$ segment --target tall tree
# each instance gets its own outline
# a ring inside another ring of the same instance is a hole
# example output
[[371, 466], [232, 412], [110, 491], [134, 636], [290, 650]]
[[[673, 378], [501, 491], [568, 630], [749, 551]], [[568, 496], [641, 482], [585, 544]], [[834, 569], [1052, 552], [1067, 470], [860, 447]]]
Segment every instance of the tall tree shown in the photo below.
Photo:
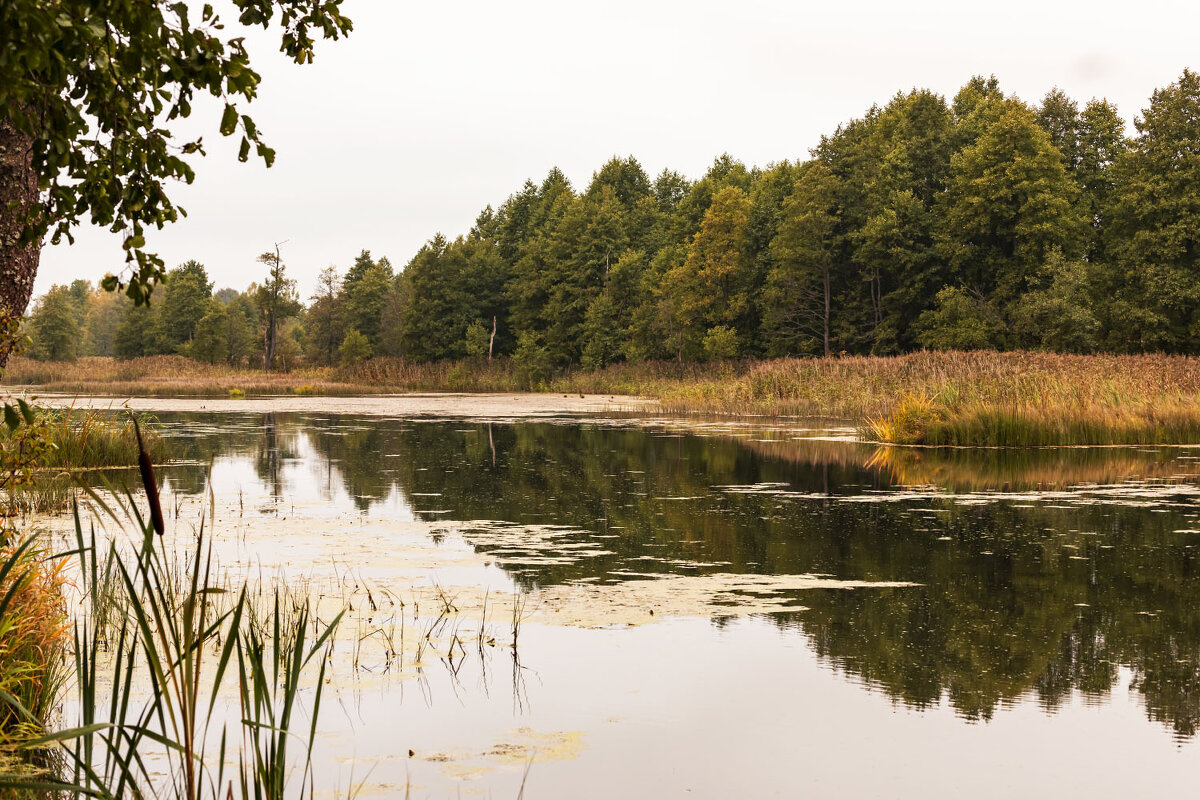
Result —
[[341, 279], [335, 267], [331, 265], [322, 270], [318, 275], [317, 284], [305, 317], [311, 356], [322, 361], [328, 366], [333, 366], [344, 332], [344, 325], [341, 292]]
[[753, 268], [749, 246], [750, 198], [737, 186], [726, 186], [716, 193], [704, 215], [700, 228], [691, 241], [684, 261], [666, 277], [671, 289], [685, 347], [698, 348], [709, 328], [720, 325], [733, 328], [744, 321], [750, 310]]
[[1074, 172], [1079, 165], [1080, 155], [1080, 126], [1081, 122], [1078, 104], [1060, 89], [1055, 86], [1043, 99], [1036, 111], [1037, 122], [1049, 135], [1051, 142], [1061, 155], [1065, 166], [1069, 172]]
[[1162, 349], [1179, 352], [1200, 352], [1200, 227], [1200, 73], [1185, 70], [1177, 82], [1154, 93], [1150, 105], [1135, 122], [1138, 134], [1127, 153], [1119, 157], [1116, 169], [1117, 186], [1113, 194], [1108, 252], [1119, 263], [1123, 298], [1128, 310], [1115, 321], [1134, 349]]
[[804, 169], [785, 205], [777, 234], [771, 244], [775, 265], [768, 276], [764, 296], [763, 322], [772, 352], [781, 355], [803, 353], [808, 342], [815, 339], [824, 356], [831, 355], [831, 329], [833, 294], [834, 240], [836, 217], [837, 179], [828, 167], [816, 161]]
[[165, 277], [161, 313], [164, 347], [174, 351], [183, 349], [191, 340], [198, 322], [208, 311], [212, 288], [204, 266], [194, 260], [189, 260], [179, 267], [168, 272]]
[[263, 361], [264, 369], [272, 370], [279, 343], [279, 333], [282, 323], [286, 317], [296, 314], [301, 309], [296, 293], [295, 280], [287, 279], [278, 244], [273, 252], [265, 252], [256, 259], [268, 267], [268, 275], [263, 284], [257, 288], [254, 294], [255, 302], [262, 316]]
[[133, 303], [123, 295], [100, 290], [94, 293], [89, 303], [85, 324], [84, 351], [89, 356], [115, 356], [115, 338], [116, 332], [123, 319], [126, 306]]
[[1038, 125], [1032, 111], [1017, 100], [989, 100], [973, 110], [973, 122], [983, 123], [976, 139], [953, 156], [942, 207], [942, 247], [957, 281], [1004, 308], [1026, 290], [1028, 278], [1042, 265], [1051, 249], [1060, 249], [1069, 260], [1082, 254], [1086, 240], [1085, 227], [1078, 205], [1078, 191], [1049, 135]]
[[1078, 164], [1074, 174], [1083, 194], [1083, 212], [1092, 229], [1089, 238], [1088, 256], [1093, 261], [1105, 261], [1103, 233], [1115, 183], [1113, 166], [1129, 146], [1124, 133], [1125, 123], [1114, 106], [1105, 100], [1093, 100], [1088, 102], [1080, 116], [1078, 139]]
[[379, 350], [383, 308], [393, 277], [391, 263], [385, 258], [373, 260], [369, 251], [363, 250], [347, 272], [342, 282], [341, 299], [346, 330], [352, 328], [367, 337], [373, 350]]
[[43, 296], [32, 316], [31, 322], [33, 345], [31, 353], [36, 359], [54, 361], [74, 361], [77, 355], [81, 337], [81, 331], [77, 299], [69, 287], [55, 285]]

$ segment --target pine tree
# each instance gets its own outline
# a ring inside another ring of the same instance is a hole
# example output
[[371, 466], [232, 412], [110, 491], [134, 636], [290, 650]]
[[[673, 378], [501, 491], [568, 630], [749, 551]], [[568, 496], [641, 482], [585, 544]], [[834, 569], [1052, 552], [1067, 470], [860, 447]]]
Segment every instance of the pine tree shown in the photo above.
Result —
[[1200, 352], [1200, 74], [1186, 69], [1176, 83], [1155, 92], [1149, 106], [1135, 123], [1138, 134], [1128, 151], [1119, 158], [1115, 170], [1116, 183], [1108, 213], [1111, 220], [1106, 250], [1119, 266], [1118, 282], [1125, 311], [1110, 320], [1127, 350], [1160, 349], [1176, 352]]
[[181, 351], [192, 338], [197, 324], [208, 311], [212, 288], [205, 269], [198, 261], [189, 260], [177, 268], [169, 271], [165, 278], [161, 310], [163, 349], [169, 352]]

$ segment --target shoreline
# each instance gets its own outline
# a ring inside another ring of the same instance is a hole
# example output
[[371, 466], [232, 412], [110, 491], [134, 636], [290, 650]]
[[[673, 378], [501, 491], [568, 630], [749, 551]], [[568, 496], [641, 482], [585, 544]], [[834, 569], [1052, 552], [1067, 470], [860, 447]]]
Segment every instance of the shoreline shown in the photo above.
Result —
[[97, 357], [59, 364], [13, 359], [0, 392], [33, 395], [63, 405], [85, 401], [92, 407], [127, 407], [137, 410], [296, 411], [508, 418], [607, 413], [637, 413], [764, 420], [835, 419], [851, 421], [862, 440], [906, 445], [1027, 447], [1031, 446], [1200, 444], [1200, 358], [1161, 355], [1070, 355], [1028, 351], [925, 351], [896, 356], [858, 356], [680, 363], [668, 362], [621, 363], [597, 370], [565, 372], [531, 386], [529, 376], [509, 360], [418, 363], [389, 358], [373, 359], [351, 368], [306, 368], [287, 374], [209, 366], [173, 355], [121, 362]]
[[554, 416], [613, 413], [661, 413], [661, 407], [657, 400], [621, 395], [572, 395], [537, 393], [443, 393], [367, 394], [357, 396], [295, 395], [264, 396], [247, 398], [90, 395], [27, 391], [17, 394], [4, 387], [0, 391], [0, 400], [18, 396], [36, 398], [40, 404], [57, 408], [71, 407], [104, 410], [122, 410], [159, 412], [267, 413], [323, 413], [386, 417], [393, 416], [514, 418], [542, 418]]

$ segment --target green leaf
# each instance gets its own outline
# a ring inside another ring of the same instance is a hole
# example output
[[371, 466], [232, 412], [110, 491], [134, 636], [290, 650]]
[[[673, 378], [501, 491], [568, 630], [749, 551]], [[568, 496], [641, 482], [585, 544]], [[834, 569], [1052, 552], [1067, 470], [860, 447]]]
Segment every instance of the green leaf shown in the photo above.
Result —
[[238, 115], [235, 107], [231, 104], [226, 104], [220, 126], [220, 133], [225, 136], [231, 135], [236, 129], [238, 119]]
[[35, 421], [35, 413], [33, 408], [23, 399], [18, 399], [19, 408], [22, 416], [28, 425], [33, 425]]
[[9, 404], [4, 404], [4, 417], [5, 423], [11, 432], [15, 432], [20, 425], [21, 419], [15, 408]]

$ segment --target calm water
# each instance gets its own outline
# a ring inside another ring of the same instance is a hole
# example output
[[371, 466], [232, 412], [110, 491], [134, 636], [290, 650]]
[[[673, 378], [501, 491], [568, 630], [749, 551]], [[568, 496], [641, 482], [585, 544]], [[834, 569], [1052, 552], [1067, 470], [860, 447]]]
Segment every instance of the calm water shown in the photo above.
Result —
[[211, 479], [245, 559], [306, 577], [332, 568], [399, 597], [413, 581], [435, 581], [449, 593], [527, 597], [518, 661], [496, 646], [414, 674], [372, 662], [340, 676], [322, 718], [321, 775], [332, 788], [362, 785], [362, 797], [388, 796], [408, 786], [413, 796], [517, 796], [530, 757], [524, 797], [779, 797], [1136, 796], [1193, 791], [1200, 759], [1200, 449], [1077, 449], [1016, 452], [877, 450], [824, 430], [622, 420], [561, 420], [507, 424], [293, 415], [161, 415], [162, 428], [186, 464], [165, 469], [169, 498], [200, 497]]

